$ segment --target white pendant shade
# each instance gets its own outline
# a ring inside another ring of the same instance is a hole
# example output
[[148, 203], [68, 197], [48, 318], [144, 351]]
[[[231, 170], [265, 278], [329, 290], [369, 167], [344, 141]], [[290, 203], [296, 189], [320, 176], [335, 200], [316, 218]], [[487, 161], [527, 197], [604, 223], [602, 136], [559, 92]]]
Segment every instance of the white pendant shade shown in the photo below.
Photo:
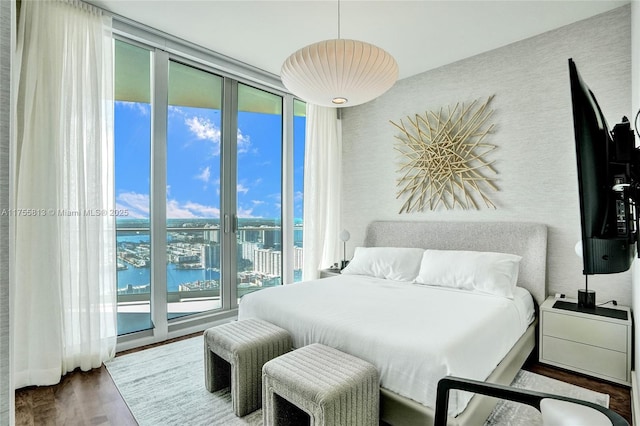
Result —
[[398, 76], [398, 67], [394, 58], [384, 50], [369, 43], [346, 39], [334, 39], [319, 42], [309, 45], [293, 53], [284, 63], [281, 70], [281, 79], [286, 88], [304, 101], [318, 105], [332, 107], [344, 107], [358, 105], [369, 101], [381, 95], [393, 86]]

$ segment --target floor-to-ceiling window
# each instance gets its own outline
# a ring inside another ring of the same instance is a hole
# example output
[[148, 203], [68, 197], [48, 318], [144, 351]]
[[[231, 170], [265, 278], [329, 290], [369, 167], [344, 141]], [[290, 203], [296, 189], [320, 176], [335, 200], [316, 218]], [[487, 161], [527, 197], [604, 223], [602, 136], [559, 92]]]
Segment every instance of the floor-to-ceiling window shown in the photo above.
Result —
[[[304, 165], [304, 104], [283, 92], [255, 81], [246, 81], [188, 57], [119, 36], [116, 42], [116, 96], [115, 125], [117, 205], [122, 214], [117, 220], [118, 274], [118, 332], [130, 342], [140, 338], [159, 340], [191, 330], [214, 318], [232, 315], [243, 295], [264, 288], [299, 279], [302, 250], [302, 184]], [[283, 214], [283, 190], [288, 185], [294, 187], [293, 218]], [[295, 261], [285, 267], [295, 270], [285, 274], [283, 258], [288, 251], [294, 252]], [[294, 164], [283, 161], [284, 152], [294, 151]], [[283, 245], [284, 235], [293, 245]]]
[[220, 240], [221, 126], [222, 78], [212, 73], [173, 61], [169, 61], [166, 147], [166, 252], [167, 319], [171, 319], [221, 308], [220, 266], [221, 252]]
[[237, 218], [237, 293], [238, 299], [251, 291], [282, 284], [282, 147], [283, 139], [282, 116], [282, 97], [244, 84], [238, 84], [238, 126], [236, 150], [237, 156], [236, 214]]
[[126, 334], [152, 328], [150, 297], [151, 276], [150, 233], [150, 202], [151, 102], [151, 73], [152, 53], [149, 49], [115, 40], [115, 94], [116, 100], [114, 114], [116, 208], [119, 214], [116, 218], [117, 236], [118, 334]]

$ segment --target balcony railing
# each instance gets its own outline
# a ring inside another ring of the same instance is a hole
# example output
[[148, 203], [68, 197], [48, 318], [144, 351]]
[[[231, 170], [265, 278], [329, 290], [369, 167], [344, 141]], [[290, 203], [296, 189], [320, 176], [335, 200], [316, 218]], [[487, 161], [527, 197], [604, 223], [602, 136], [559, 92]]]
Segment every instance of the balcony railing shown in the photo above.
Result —
[[[126, 292], [118, 291], [118, 322], [119, 334], [123, 334], [141, 330], [151, 328], [150, 289], [150, 283], [141, 283], [133, 286], [136, 291]], [[197, 313], [221, 308], [220, 287], [216, 288], [198, 289], [184, 291], [170, 289], [167, 293], [167, 303], [168, 319], [172, 319]], [[184, 241], [179, 240], [179, 235], [175, 235], [167, 246], [169, 251], [172, 244], [183, 249], [185, 257], [194, 252], [194, 247], [179, 247], [178, 244], [207, 244], [211, 247], [218, 246], [219, 236], [214, 235], [206, 236], [205, 232], [220, 232], [219, 226], [214, 227], [198, 226], [196, 227], [167, 227], [167, 234], [182, 234]], [[238, 285], [237, 290], [239, 298], [251, 292], [261, 289], [263, 280], [270, 286], [279, 276], [268, 276], [255, 271], [244, 271], [249, 275], [254, 274], [261, 277], [259, 286], [255, 278], [246, 285]], [[143, 268], [149, 268], [146, 246], [139, 253], [130, 252], [131, 257], [126, 259], [120, 255], [122, 250], [118, 249], [118, 261], [127, 262], [130, 268], [138, 268], [143, 264]], [[238, 229], [238, 238], [245, 238], [248, 232], [270, 232], [280, 231], [280, 226], [244, 226]], [[149, 239], [149, 229], [144, 227], [118, 227], [116, 231], [118, 236], [125, 234], [138, 235], [143, 239]], [[210, 266], [219, 272], [219, 259], [210, 259]], [[265, 236], [261, 235], [256, 242], [243, 240], [239, 243], [249, 243], [264, 244]], [[140, 242], [132, 242], [132, 248], [139, 249]], [[172, 269], [173, 274], [184, 269]], [[201, 234], [189, 238], [188, 234]], [[200, 262], [201, 267], [205, 266], [201, 257]], [[170, 257], [178, 254], [167, 252]], [[215, 281], [214, 278], [202, 281]], [[301, 225], [295, 229], [302, 230]], [[187, 270], [192, 268], [183, 268]]]

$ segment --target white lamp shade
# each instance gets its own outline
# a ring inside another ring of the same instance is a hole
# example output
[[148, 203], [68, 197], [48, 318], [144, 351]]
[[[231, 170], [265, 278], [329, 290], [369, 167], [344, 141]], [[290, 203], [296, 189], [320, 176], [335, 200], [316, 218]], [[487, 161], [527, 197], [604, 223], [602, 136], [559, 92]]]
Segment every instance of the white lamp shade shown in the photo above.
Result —
[[393, 86], [398, 76], [398, 67], [394, 58], [384, 50], [366, 42], [346, 39], [334, 39], [319, 42], [309, 45], [293, 53], [284, 63], [281, 70], [281, 79], [286, 88], [294, 94], [307, 102], [322, 106], [333, 107], [355, 106], [369, 101], [381, 95]]
[[345, 242], [349, 240], [350, 238], [350, 233], [346, 230], [342, 230], [339, 235], [340, 240]]

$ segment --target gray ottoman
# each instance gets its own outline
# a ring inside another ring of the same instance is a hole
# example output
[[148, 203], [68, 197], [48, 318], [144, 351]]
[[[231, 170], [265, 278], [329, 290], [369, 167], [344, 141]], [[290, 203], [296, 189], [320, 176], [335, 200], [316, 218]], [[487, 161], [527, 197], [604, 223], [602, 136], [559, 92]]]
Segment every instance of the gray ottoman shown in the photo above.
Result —
[[263, 320], [255, 319], [249, 319], [225, 324], [207, 329], [204, 334], [205, 385], [208, 391], [213, 392], [231, 386], [232, 404], [236, 416], [243, 416], [261, 407], [262, 395], [261, 373], [264, 363], [291, 350], [292, 345], [290, 336], [287, 331]]
[[308, 424], [312, 426], [370, 426], [379, 424], [379, 376], [375, 367], [369, 363], [353, 356], [320, 344], [312, 344], [283, 355], [266, 363], [263, 368], [263, 426]]

